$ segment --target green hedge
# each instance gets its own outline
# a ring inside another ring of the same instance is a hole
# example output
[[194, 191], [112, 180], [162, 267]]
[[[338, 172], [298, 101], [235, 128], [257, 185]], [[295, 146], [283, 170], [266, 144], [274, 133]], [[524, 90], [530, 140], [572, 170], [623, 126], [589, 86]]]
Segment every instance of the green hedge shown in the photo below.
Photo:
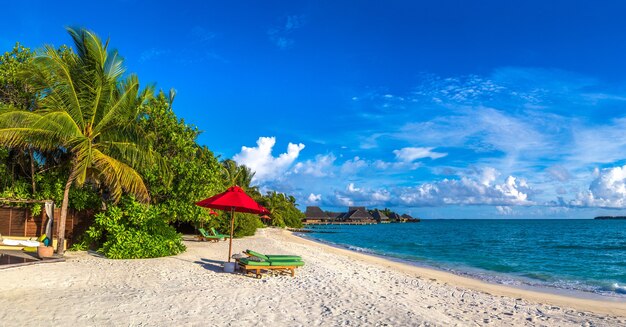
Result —
[[151, 258], [175, 255], [186, 250], [181, 237], [173, 227], [169, 226], [166, 220], [156, 206], [148, 207], [130, 199], [125, 199], [117, 206], [110, 206], [106, 211], [96, 215], [94, 224], [86, 231], [82, 244], [94, 248], [109, 258], [119, 259]]

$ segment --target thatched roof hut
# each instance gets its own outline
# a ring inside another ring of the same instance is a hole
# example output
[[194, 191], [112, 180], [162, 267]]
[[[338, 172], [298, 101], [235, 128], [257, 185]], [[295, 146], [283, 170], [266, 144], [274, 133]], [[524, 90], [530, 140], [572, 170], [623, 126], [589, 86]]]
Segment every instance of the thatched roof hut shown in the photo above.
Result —
[[373, 211], [372, 216], [378, 223], [386, 223], [390, 222], [390, 221], [389, 217], [384, 214], [384, 213], [377, 209]]
[[349, 211], [343, 215], [342, 219], [346, 221], [371, 222], [374, 222], [374, 218], [372, 216], [365, 207], [349, 207]]
[[306, 208], [304, 222], [308, 223], [323, 222], [324, 222], [330, 219], [330, 217], [320, 208], [316, 206], [307, 206]]

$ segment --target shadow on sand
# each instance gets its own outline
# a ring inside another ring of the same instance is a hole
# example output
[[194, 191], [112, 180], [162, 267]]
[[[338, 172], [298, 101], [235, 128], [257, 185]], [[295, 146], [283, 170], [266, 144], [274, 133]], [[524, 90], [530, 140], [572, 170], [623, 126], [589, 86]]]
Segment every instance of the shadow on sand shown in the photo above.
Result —
[[223, 261], [207, 259], [208, 258], [202, 258], [199, 260], [193, 262], [200, 265], [204, 268], [208, 270], [220, 273], [223, 273], [223, 265], [225, 262]]

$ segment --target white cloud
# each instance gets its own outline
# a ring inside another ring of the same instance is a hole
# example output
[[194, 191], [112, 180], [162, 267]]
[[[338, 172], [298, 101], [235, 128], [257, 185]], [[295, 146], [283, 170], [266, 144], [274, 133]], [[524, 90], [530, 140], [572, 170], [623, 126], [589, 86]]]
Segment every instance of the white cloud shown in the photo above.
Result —
[[[537, 119], [533, 120], [527, 116], [518, 117], [497, 109], [482, 107], [456, 109], [457, 114], [437, 117], [427, 121], [411, 122], [407, 123], [398, 130], [387, 136], [392, 139], [397, 139], [417, 144], [429, 144], [444, 145], [448, 147], [461, 147], [473, 150], [477, 153], [485, 152], [500, 151], [513, 158], [523, 154], [525, 158], [531, 159], [540, 157], [546, 153], [552, 153], [554, 142], [537, 126], [546, 122]], [[367, 142], [372, 143], [378, 141], [374, 139]]]
[[389, 191], [382, 189], [374, 190], [358, 187], [353, 183], [348, 183], [344, 191], [335, 191], [335, 199], [331, 204], [348, 205], [350, 206], [356, 204], [368, 206], [374, 206], [389, 202], [392, 196]]
[[434, 147], [406, 147], [401, 149], [393, 151], [397, 159], [406, 162], [412, 162], [418, 159], [428, 158], [435, 159], [445, 157], [448, 153], [443, 153], [433, 152]]
[[364, 160], [357, 156], [353, 158], [353, 159], [345, 161], [342, 165], [340, 170], [342, 174], [355, 174], [361, 169], [368, 166], [368, 162]]
[[426, 183], [413, 187], [399, 187], [391, 189], [380, 188], [374, 189], [363, 187], [358, 187], [353, 183], [349, 183], [344, 191], [335, 191], [335, 204], [348, 202], [371, 206], [397, 206], [416, 207], [454, 205], [480, 205], [509, 206], [522, 205], [526, 206], [537, 204], [529, 199], [529, 195], [534, 194], [534, 192], [524, 179], [509, 176], [500, 184], [492, 184], [491, 178], [500, 174], [489, 167], [486, 172], [474, 173], [468, 176], [464, 176], [459, 179], [445, 179], [441, 181]]
[[336, 192], [335, 197], [337, 201], [333, 203], [334, 205], [341, 206], [353, 206], [354, 204], [353, 200], [350, 198], [341, 194], [337, 193]]
[[408, 206], [429, 206], [452, 205], [498, 205], [502, 206], [517, 205], [531, 205], [535, 204], [527, 198], [532, 191], [524, 181], [518, 184], [515, 177], [509, 176], [503, 184], [498, 184], [491, 186], [485, 185], [478, 181], [463, 177], [459, 180], [451, 180], [445, 179], [439, 182], [425, 183], [419, 186], [404, 189], [400, 195], [401, 204]]
[[626, 118], [613, 119], [609, 124], [591, 126], [587, 123], [578, 125], [572, 127], [573, 143], [567, 148], [571, 148], [567, 160], [578, 166], [601, 163], [612, 163], [624, 158], [623, 153], [626, 152], [626, 133], [623, 132], [626, 130]]
[[564, 182], [569, 181], [572, 177], [569, 171], [564, 167], [560, 165], [556, 165], [550, 167], [546, 169], [546, 171], [551, 178], [557, 181]]
[[504, 215], [506, 216], [511, 215], [514, 213], [513, 209], [509, 206], [496, 206], [496, 210], [498, 215]]
[[307, 203], [312, 205], [320, 203], [322, 198], [321, 194], [315, 194], [311, 193], [308, 197], [307, 199]]
[[598, 172], [598, 176], [592, 181], [587, 191], [579, 193], [576, 199], [572, 200], [569, 204], [576, 207], [594, 207], [617, 208], [626, 208], [626, 166], [616, 167], [603, 169]]
[[333, 165], [336, 159], [336, 158], [332, 153], [325, 155], [316, 155], [314, 160], [307, 160], [303, 162], [299, 162], [294, 165], [293, 171], [295, 174], [299, 174], [310, 175], [316, 177], [323, 177], [327, 176], [332, 175]]
[[254, 180], [258, 182], [267, 181], [280, 178], [289, 169], [292, 164], [298, 157], [300, 152], [306, 146], [303, 144], [298, 144], [288, 143], [287, 152], [283, 153], [276, 157], [272, 156], [272, 150], [276, 142], [275, 137], [260, 137], [257, 141], [257, 147], [250, 147], [242, 146], [241, 152], [232, 157], [238, 164], [245, 165], [255, 172]]
[[490, 167], [485, 167], [485, 168], [478, 170], [479, 180], [480, 183], [485, 186], [489, 186], [496, 180], [500, 173], [494, 168]]

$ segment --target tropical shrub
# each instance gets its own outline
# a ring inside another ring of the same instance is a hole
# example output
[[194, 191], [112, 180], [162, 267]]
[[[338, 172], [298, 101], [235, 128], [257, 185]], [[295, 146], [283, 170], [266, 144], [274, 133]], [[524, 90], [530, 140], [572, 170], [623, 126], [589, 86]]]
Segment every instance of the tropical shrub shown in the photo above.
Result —
[[[261, 228], [264, 227], [258, 216], [253, 214], [235, 213], [234, 234], [235, 238], [254, 235], [257, 228]], [[231, 216], [231, 212], [223, 212], [221, 215], [211, 219], [208, 224], [208, 227], [216, 228], [220, 233], [229, 234], [230, 230]]]
[[96, 249], [108, 258], [117, 259], [151, 258], [174, 255], [183, 252], [186, 248], [182, 242], [181, 235], [167, 223], [158, 207], [154, 206], [149, 207], [138, 202], [133, 198], [125, 198], [117, 205], [111, 206], [105, 211], [95, 215], [95, 222], [87, 231], [82, 243]]

